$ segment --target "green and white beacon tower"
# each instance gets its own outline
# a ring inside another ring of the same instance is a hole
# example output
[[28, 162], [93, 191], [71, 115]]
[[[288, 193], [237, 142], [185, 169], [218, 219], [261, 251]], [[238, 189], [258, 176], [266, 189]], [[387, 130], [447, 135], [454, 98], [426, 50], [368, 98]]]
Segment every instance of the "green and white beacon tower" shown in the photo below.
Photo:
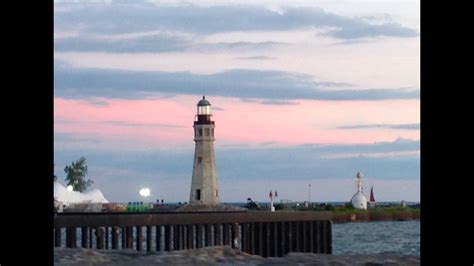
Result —
[[214, 134], [215, 122], [211, 120], [211, 103], [203, 97], [197, 104], [197, 114], [194, 123], [194, 135], [195, 147], [194, 160], [190, 198], [189, 203], [195, 205], [215, 206], [220, 204], [214, 149], [213, 144], [215, 139]]

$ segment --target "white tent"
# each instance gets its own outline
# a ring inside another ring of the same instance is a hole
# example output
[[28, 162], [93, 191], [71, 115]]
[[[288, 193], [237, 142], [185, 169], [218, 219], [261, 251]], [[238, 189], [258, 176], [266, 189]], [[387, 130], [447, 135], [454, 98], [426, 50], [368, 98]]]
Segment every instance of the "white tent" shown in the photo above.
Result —
[[84, 193], [79, 192], [75, 191], [68, 191], [67, 188], [56, 182], [54, 184], [54, 198], [64, 204], [77, 203], [107, 203], [109, 202], [104, 196], [100, 190], [94, 189], [88, 192]]

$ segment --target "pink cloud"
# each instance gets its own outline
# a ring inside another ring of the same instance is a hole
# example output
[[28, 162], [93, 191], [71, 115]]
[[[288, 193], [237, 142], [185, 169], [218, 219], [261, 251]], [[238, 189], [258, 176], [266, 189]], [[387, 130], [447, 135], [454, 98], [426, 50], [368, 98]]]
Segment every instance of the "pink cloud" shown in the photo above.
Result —
[[[221, 111], [214, 111], [213, 118], [216, 122], [216, 140], [229, 143], [250, 143], [275, 142], [279, 144], [324, 143], [372, 143], [378, 141], [392, 141], [400, 137], [411, 139], [419, 139], [419, 130], [399, 130], [383, 128], [341, 129], [337, 126], [364, 124], [406, 124], [419, 122], [420, 105], [418, 100], [354, 101], [328, 101], [304, 100], [295, 105], [266, 105], [253, 102], [244, 102], [236, 98], [218, 97], [208, 97], [213, 105], [225, 109]], [[192, 125], [196, 109], [196, 104], [199, 98], [194, 96], [179, 96], [174, 98], [137, 100], [120, 100], [98, 99], [108, 104], [99, 106], [90, 102], [58, 98], [54, 99], [55, 133], [66, 133], [81, 136], [92, 136], [101, 139], [117, 139], [147, 143], [151, 145], [176, 145], [192, 141], [193, 134]]]

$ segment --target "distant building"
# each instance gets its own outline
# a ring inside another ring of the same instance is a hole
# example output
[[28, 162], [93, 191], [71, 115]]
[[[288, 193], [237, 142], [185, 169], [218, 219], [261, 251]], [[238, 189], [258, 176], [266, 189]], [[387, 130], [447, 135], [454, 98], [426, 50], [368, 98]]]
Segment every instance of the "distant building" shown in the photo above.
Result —
[[207, 205], [211, 206], [220, 204], [215, 163], [215, 158], [213, 144], [215, 139], [214, 134], [215, 122], [211, 120], [211, 103], [204, 97], [198, 102], [196, 119], [194, 122], [194, 132], [195, 150], [191, 189], [189, 203], [192, 205]]
[[370, 196], [369, 204], [369, 208], [374, 208], [376, 204], [376, 203], [373, 191], [373, 187], [371, 187]]
[[402, 208], [406, 208], [407, 205], [405, 200], [402, 200], [401, 202], [401, 206]]
[[351, 200], [351, 203], [354, 208], [358, 209], [362, 209], [366, 210], [367, 208], [367, 200], [365, 196], [362, 192], [362, 179], [363, 177], [361, 172], [358, 172], [356, 178], [357, 176], [357, 186], [358, 190], [354, 195]]

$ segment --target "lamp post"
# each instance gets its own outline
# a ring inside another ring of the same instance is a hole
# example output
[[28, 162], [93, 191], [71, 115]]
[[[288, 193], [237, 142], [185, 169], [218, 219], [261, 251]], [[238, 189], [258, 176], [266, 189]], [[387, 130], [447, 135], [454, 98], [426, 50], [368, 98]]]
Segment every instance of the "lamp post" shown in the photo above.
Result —
[[309, 198], [308, 202], [310, 205], [311, 201], [311, 184], [309, 184], [309, 190], [308, 192]]
[[273, 195], [271, 190], [270, 189], [269, 195], [270, 201], [271, 199], [270, 206], [270, 211], [273, 212], [275, 211], [275, 209], [273, 205]]
[[274, 196], [276, 198], [278, 195], [276, 190], [273, 195], [272, 191], [269, 192], [269, 197], [271, 201], [270, 204], [270, 211], [273, 212], [275, 211], [275, 208], [273, 204], [273, 200]]

